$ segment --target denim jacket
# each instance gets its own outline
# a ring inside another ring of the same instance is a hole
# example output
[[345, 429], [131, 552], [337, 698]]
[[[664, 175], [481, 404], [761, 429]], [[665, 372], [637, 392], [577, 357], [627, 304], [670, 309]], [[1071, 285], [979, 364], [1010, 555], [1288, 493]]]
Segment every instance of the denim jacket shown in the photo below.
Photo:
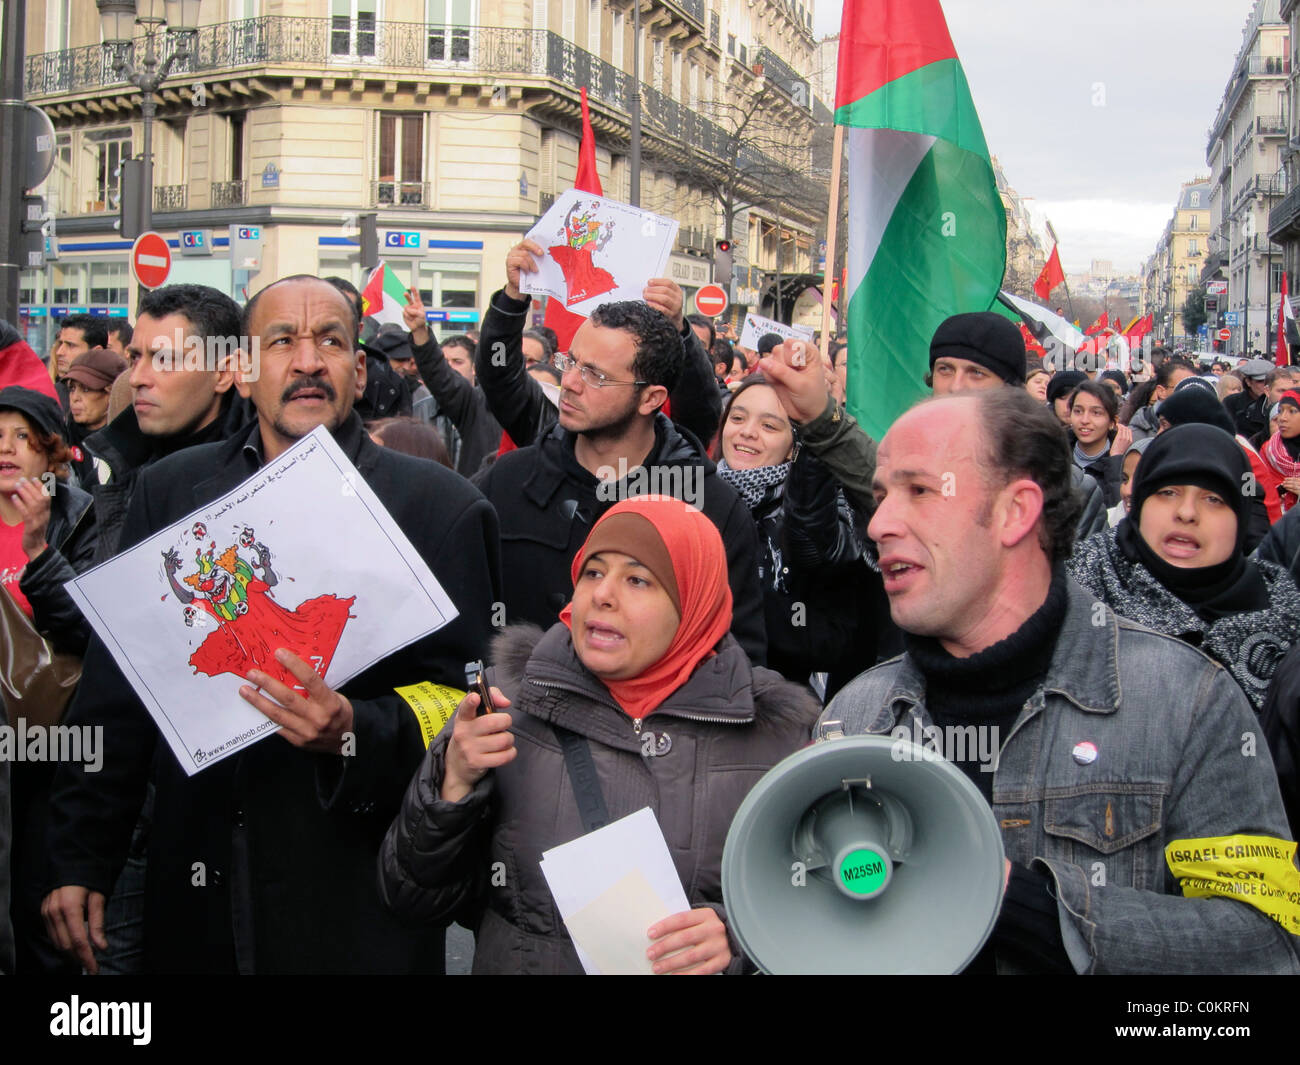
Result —
[[[1275, 772], [1257, 721], [1239, 687], [1220, 665], [1176, 639], [1144, 628], [1114, 614], [1071, 580], [1067, 612], [1048, 673], [1004, 737], [994, 767], [993, 806], [1010, 860], [1051, 872], [1066, 952], [1079, 973], [1300, 973], [1297, 939], [1260, 909], [1231, 898], [1186, 898], [1165, 864], [1165, 847], [1175, 840], [1251, 835], [1290, 839]], [[924, 679], [907, 654], [862, 674], [834, 698], [821, 720], [840, 720], [846, 734], [889, 733], [901, 725], [911, 734], [932, 723], [924, 704]], [[1086, 740], [1096, 746], [1095, 760], [1075, 760], [1074, 748]], [[1011, 971], [1001, 958], [998, 971]]]

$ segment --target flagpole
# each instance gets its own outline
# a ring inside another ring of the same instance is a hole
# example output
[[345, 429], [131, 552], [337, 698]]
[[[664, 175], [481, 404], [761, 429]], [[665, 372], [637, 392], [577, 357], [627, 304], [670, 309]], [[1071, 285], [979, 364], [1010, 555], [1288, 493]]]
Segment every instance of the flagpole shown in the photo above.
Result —
[[[826, 264], [822, 285], [823, 305], [821, 336], [821, 355], [824, 361], [829, 360], [830, 324], [836, 265], [836, 254], [839, 193], [844, 129], [844, 125], [836, 125], [834, 133], [829, 202]], [[847, 303], [847, 294], [841, 290], [840, 299], [842, 303]], [[840, 320], [841, 332], [844, 324], [844, 314], [841, 308]], [[842, 357], [848, 357], [846, 351]]]

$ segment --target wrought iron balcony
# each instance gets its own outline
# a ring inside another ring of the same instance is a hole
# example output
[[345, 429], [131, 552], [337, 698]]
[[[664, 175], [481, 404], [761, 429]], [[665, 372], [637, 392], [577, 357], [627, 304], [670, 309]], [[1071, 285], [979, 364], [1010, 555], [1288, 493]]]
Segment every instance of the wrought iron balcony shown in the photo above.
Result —
[[808, 81], [800, 76], [776, 53], [765, 47], [758, 51], [756, 59], [756, 73], [759, 69], [771, 82], [779, 86], [798, 106], [810, 108], [812, 96]]
[[247, 204], [247, 183], [243, 179], [221, 182], [212, 182], [211, 187], [211, 207], [218, 208], [241, 206]]
[[157, 212], [187, 210], [188, 194], [188, 188], [185, 184], [174, 185], [154, 186], [154, 205], [153, 210]]
[[1283, 236], [1289, 233], [1293, 236], [1300, 234], [1300, 186], [1287, 194], [1278, 205], [1273, 208], [1269, 217], [1269, 237]]
[[[360, 67], [379, 72], [510, 74], [553, 80], [572, 92], [583, 84], [594, 99], [628, 116], [633, 82], [628, 74], [551, 31], [519, 28], [491, 27], [451, 27], [431, 24], [281, 16], [265, 16], [200, 27], [188, 58], [172, 67], [177, 74], [196, 75], [253, 66], [277, 68], [284, 73], [328, 75], [332, 68], [345, 68], [348, 74]], [[742, 168], [755, 173], [779, 173], [782, 164], [747, 145], [739, 149], [729, 131], [643, 83], [641, 89], [646, 130], [702, 153], [727, 159], [737, 154]], [[26, 60], [25, 84], [28, 97], [97, 91], [112, 86], [127, 86], [99, 45], [29, 56]], [[771, 52], [764, 69], [793, 96], [793, 86], [808, 84]], [[213, 187], [213, 198], [238, 196], [229, 206], [245, 202], [247, 187], [242, 182]], [[684, 11], [698, 10], [701, 26], [705, 22], [703, 0], [686, 0]], [[142, 37], [126, 48], [131, 56], [143, 53]], [[394, 206], [400, 206], [401, 191], [394, 188]], [[740, 60], [747, 64], [747, 51], [741, 46]]]
[[1258, 116], [1256, 120], [1256, 133], [1267, 136], [1285, 136], [1287, 132], [1286, 120], [1280, 116]]
[[426, 208], [431, 205], [429, 182], [387, 181], [372, 182], [371, 204], [377, 207], [411, 207]]

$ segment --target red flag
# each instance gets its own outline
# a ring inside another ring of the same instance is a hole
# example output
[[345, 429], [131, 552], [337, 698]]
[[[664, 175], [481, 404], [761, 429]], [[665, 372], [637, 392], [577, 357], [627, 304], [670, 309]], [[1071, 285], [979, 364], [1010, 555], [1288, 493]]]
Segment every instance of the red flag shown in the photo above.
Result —
[[[594, 136], [590, 121], [586, 87], [582, 87], [580, 91], [582, 119], [582, 137], [580, 145], [578, 166], [573, 187], [580, 191], [603, 195], [603, 189], [597, 172]], [[586, 320], [586, 316], [570, 312], [563, 305], [563, 301], [548, 297], [544, 319], [545, 326], [555, 331], [558, 341], [558, 351], [567, 352], [577, 330]], [[508, 434], [503, 432], [499, 453], [503, 454], [516, 448]], [[665, 412], [669, 408], [665, 402]]]
[[1108, 315], [1105, 311], [1095, 323], [1085, 331], [1085, 336], [1095, 336], [1103, 330], [1107, 328], [1109, 324]]
[[1288, 297], [1288, 277], [1284, 269], [1281, 279], [1281, 293], [1279, 302], [1275, 364], [1280, 367], [1290, 365], [1290, 359], [1289, 346], [1287, 342], [1287, 318], [1291, 316], [1291, 310]]
[[[582, 134], [577, 171], [573, 188], [581, 191], [603, 196], [602, 186], [597, 171], [594, 137], [590, 122], [586, 88], [580, 89], [582, 117]], [[569, 312], [560, 300], [548, 299], [545, 315], [544, 324], [555, 331], [558, 337], [558, 351], [567, 351], [574, 335], [587, 317]]]
[[1065, 280], [1059, 257], [1059, 247], [1054, 246], [1052, 252], [1034, 285], [1035, 294], [1041, 299], [1045, 301], [1049, 298], [1051, 291]]

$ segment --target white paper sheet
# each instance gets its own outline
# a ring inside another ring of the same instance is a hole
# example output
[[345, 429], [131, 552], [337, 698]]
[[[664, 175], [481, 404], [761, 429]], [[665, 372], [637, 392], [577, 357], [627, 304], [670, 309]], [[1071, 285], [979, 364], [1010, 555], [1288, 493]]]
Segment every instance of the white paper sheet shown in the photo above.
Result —
[[739, 342], [741, 347], [756, 351], [761, 337], [769, 333], [775, 333], [784, 340], [793, 339], [813, 341], [814, 331], [809, 327], [797, 325], [788, 325], [747, 312]]
[[525, 293], [546, 295], [560, 299], [570, 312], [586, 316], [602, 303], [625, 300], [641, 300], [647, 280], [663, 276], [680, 225], [677, 221], [603, 197], [570, 189], [559, 196], [527, 236], [547, 250], [536, 272], [521, 272], [520, 289]]
[[[691, 909], [654, 812], [647, 807], [596, 831], [543, 853], [541, 868], [572, 937], [587, 974], [609, 973], [596, 959], [615, 965], [614, 959], [625, 959], [639, 938], [641, 956], [651, 944], [645, 932], [656, 920]], [[654, 899], [666, 909], [645, 921], [645, 914], [655, 911]], [[622, 924], [612, 923], [611, 914], [622, 911]], [[575, 924], [569, 925], [570, 917], [578, 915]]]
[[272, 656], [282, 646], [308, 661], [333, 689], [397, 650], [441, 628], [459, 613], [412, 545], [324, 428], [318, 428], [237, 488], [139, 544], [64, 585], [105, 644], [189, 775], [278, 730], [278, 726], [237, 694], [249, 668], [272, 674], [283, 670]]

